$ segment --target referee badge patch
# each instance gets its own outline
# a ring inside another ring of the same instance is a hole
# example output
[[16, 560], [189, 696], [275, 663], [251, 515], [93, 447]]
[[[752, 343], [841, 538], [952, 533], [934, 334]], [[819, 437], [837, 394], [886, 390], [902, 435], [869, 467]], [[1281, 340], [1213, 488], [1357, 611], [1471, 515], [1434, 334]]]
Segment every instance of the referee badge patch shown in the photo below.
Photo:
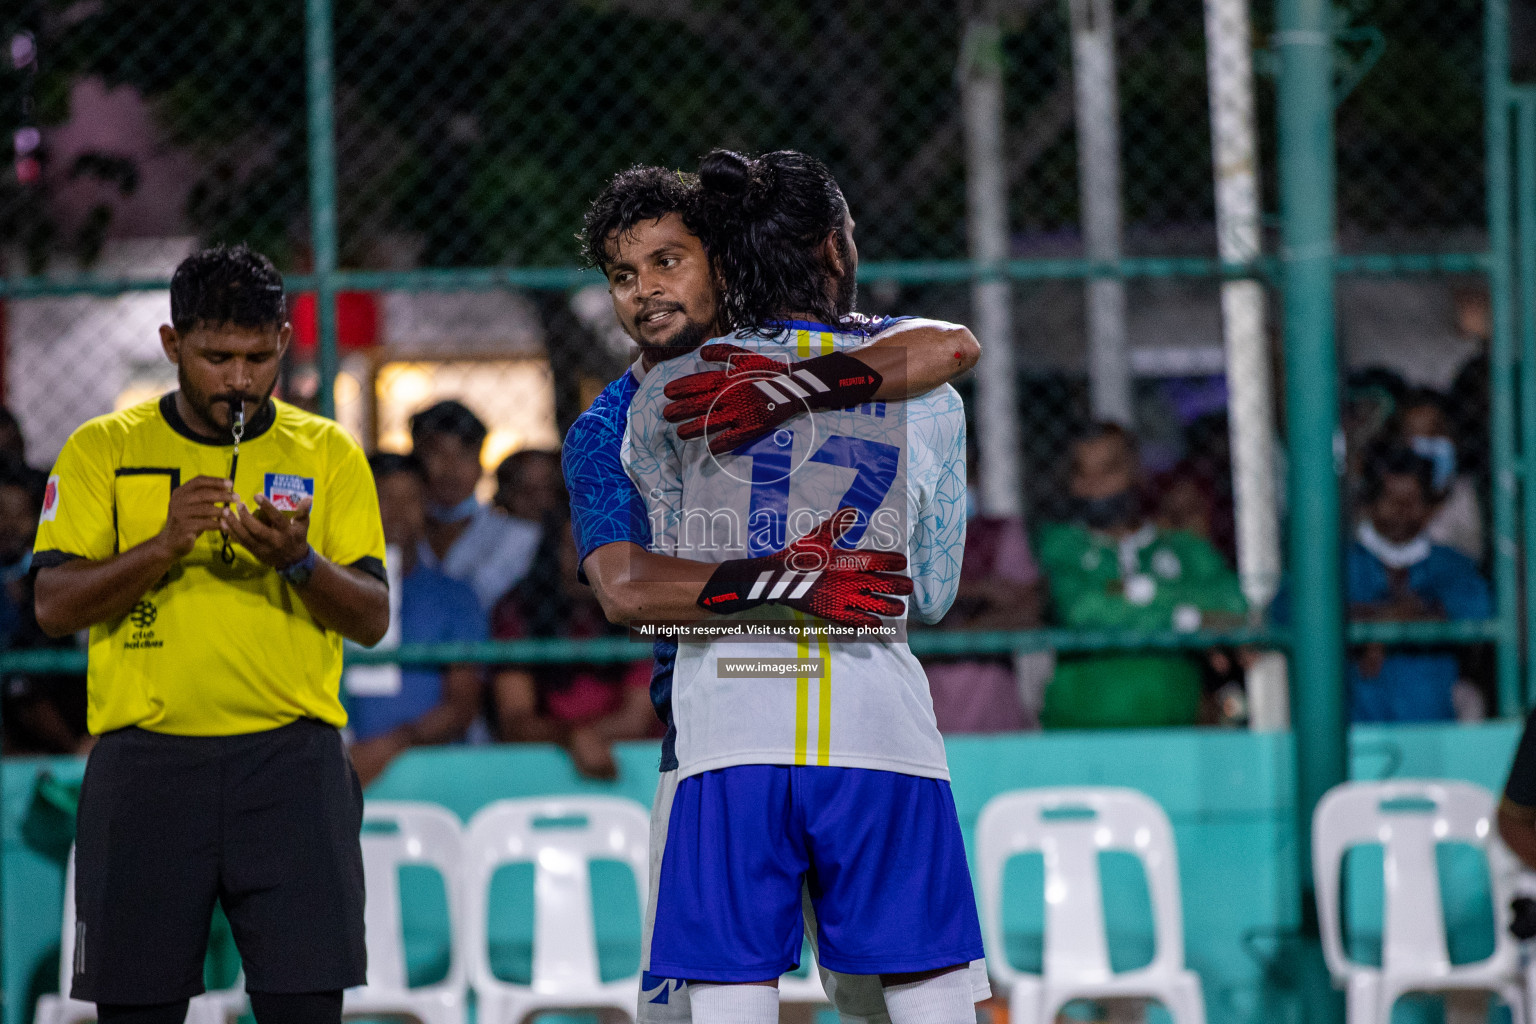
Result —
[[293, 475], [268, 472], [265, 476], [265, 495], [281, 512], [297, 512], [301, 502], [307, 498], [312, 499], [314, 495], [314, 479]]
[[60, 479], [58, 475], [52, 475], [47, 479], [40, 518], [40, 522], [55, 521], [59, 503], [59, 493]]

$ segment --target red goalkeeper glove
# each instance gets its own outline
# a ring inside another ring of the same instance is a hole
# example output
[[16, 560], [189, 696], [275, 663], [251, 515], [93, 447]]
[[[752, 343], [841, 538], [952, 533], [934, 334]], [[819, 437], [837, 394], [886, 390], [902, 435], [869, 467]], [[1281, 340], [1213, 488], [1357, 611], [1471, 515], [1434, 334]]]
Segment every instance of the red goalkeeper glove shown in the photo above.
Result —
[[705, 610], [725, 615], [771, 603], [791, 608], [834, 622], [854, 626], [878, 626], [880, 616], [899, 616], [905, 606], [895, 598], [913, 593], [913, 579], [898, 574], [907, 567], [907, 557], [899, 552], [835, 549], [835, 541], [857, 521], [858, 512], [846, 506], [814, 531], [796, 540], [782, 551], [763, 557], [731, 560], [721, 563], [702, 590], [696, 604]]
[[662, 410], [667, 421], [680, 424], [677, 435], [684, 441], [706, 436], [712, 454], [724, 454], [769, 433], [794, 416], [807, 411], [846, 408], [869, 401], [881, 385], [882, 376], [857, 359], [844, 353], [833, 353], [790, 364], [731, 344], [716, 343], [699, 350], [703, 360], [727, 363], [727, 369], [705, 371], [682, 377], [666, 385], [665, 395], [673, 401]]

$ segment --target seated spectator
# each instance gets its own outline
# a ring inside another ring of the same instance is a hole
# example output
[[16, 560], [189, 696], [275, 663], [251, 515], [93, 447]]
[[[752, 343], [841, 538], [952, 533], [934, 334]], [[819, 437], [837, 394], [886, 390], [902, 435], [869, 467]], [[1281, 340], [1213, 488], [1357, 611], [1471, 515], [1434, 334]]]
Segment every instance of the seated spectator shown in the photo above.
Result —
[[[1069, 490], [1074, 521], [1042, 530], [1039, 551], [1056, 621], [1064, 627], [1090, 629], [1192, 630], [1238, 623], [1246, 608], [1237, 578], [1211, 543], [1185, 531], [1162, 531], [1144, 515], [1137, 490], [1139, 472], [1137, 443], [1124, 427], [1102, 422], [1072, 443]], [[1186, 654], [1061, 655], [1045, 696], [1042, 723], [1049, 728], [1097, 728], [1193, 725], [1200, 719], [1203, 671], [1199, 659]]]
[[[349, 695], [353, 763], [365, 786], [380, 774], [392, 759], [411, 747], [448, 743], [461, 739], [480, 710], [483, 695], [482, 674], [477, 665], [408, 666], [390, 665], [348, 667], [344, 681]], [[406, 644], [484, 641], [487, 624], [472, 588], [425, 563], [419, 556], [424, 529], [425, 475], [413, 456], [377, 454], [370, 461], [377, 486], [387, 549], [391, 612], [389, 630], [379, 646], [388, 648]]]
[[[1399, 445], [1377, 449], [1365, 462], [1365, 515], [1347, 555], [1347, 593], [1352, 618], [1358, 621], [1402, 622], [1480, 619], [1492, 615], [1491, 592], [1472, 561], [1462, 553], [1433, 541], [1427, 531], [1434, 512], [1434, 463]], [[1353, 722], [1412, 721], [1447, 721], [1456, 718], [1453, 692], [1461, 670], [1455, 650], [1389, 648], [1371, 643], [1352, 653], [1347, 673]]]
[[540, 450], [524, 450], [508, 455], [498, 466], [495, 472], [498, 487], [494, 500], [495, 505], [511, 517], [540, 525], [549, 515], [565, 518], [567, 503], [559, 453]]
[[1432, 390], [1424, 389], [1410, 392], [1400, 404], [1397, 439], [1433, 464], [1436, 508], [1426, 530], [1431, 541], [1457, 550], [1480, 564], [1485, 556], [1482, 513], [1474, 482], [1469, 476], [1458, 471], [1456, 440], [1452, 437], [1446, 397]]
[[482, 474], [480, 456], [488, 430], [469, 408], [454, 400], [444, 400], [414, 415], [410, 421], [415, 455], [426, 474], [428, 500], [426, 526], [419, 557], [427, 565], [471, 586], [486, 613], [525, 575], [539, 541], [539, 525], [509, 517], [498, 509], [481, 504], [474, 494]]
[[[967, 531], [959, 584], [954, 604], [939, 625], [939, 629], [973, 631], [1030, 629], [1039, 625], [1042, 601], [1040, 573], [1029, 548], [1022, 520], [1015, 516], [995, 516], [976, 513], [973, 486], [967, 490]], [[1038, 728], [1037, 716], [1026, 711], [1019, 692], [1012, 655], [929, 657], [923, 659], [938, 727], [943, 733], [983, 733]]]
[[[35, 619], [30, 556], [37, 525], [45, 501], [47, 475], [0, 453], [0, 649], [75, 649], [75, 638], [49, 639]], [[0, 717], [4, 717], [5, 753], [54, 754], [85, 753], [94, 742], [86, 727], [86, 689], [84, 675], [14, 671], [0, 680]]]
[[[493, 697], [500, 740], [557, 743], [567, 748], [578, 771], [589, 778], [613, 779], [618, 773], [611, 746], [615, 741], [660, 736], [662, 731], [650, 701], [651, 662], [648, 658], [625, 663], [501, 667], [493, 677]], [[551, 520], [528, 578], [503, 599], [493, 614], [492, 630], [495, 640], [511, 640], [538, 637], [589, 638], [623, 634], [623, 628], [611, 625], [591, 589], [577, 580], [577, 550], [569, 522]]]

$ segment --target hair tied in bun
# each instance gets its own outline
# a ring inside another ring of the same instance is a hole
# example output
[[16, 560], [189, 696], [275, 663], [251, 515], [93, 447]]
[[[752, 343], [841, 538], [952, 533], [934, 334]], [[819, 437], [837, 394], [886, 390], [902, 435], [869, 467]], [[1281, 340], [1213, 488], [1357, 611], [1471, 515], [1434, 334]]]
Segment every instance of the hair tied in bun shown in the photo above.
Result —
[[738, 203], [742, 212], [750, 215], [759, 210], [772, 192], [775, 175], [772, 167], [763, 160], [752, 158], [731, 150], [717, 149], [707, 154], [700, 163], [699, 178], [702, 188], [707, 192], [733, 199]]
[[701, 185], [709, 191], [732, 196], [744, 195], [750, 187], [754, 161], [740, 153], [723, 149], [716, 149], [707, 154], [700, 163], [699, 178]]

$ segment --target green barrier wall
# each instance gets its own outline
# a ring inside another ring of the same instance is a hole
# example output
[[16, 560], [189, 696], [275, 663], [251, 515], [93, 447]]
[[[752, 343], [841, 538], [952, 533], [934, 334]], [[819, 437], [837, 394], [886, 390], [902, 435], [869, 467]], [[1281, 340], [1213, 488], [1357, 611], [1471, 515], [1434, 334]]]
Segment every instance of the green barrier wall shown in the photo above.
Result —
[[[1189, 965], [1203, 976], [1211, 1024], [1299, 1021], [1298, 997], [1286, 962], [1298, 914], [1293, 800], [1295, 763], [1291, 735], [1169, 729], [1161, 732], [1031, 734], [948, 739], [957, 806], [968, 842], [982, 806], [995, 794], [1026, 786], [1102, 784], [1136, 787], [1161, 802], [1173, 822], [1180, 852]], [[62, 782], [77, 779], [83, 766], [76, 759], [13, 759], [3, 763], [4, 1024], [29, 1021], [36, 995], [56, 987], [62, 871], [57, 813], [36, 807], [36, 779], [46, 771]], [[610, 785], [579, 779], [560, 750], [529, 745], [414, 751], [398, 761], [369, 791], [370, 798], [431, 800], [466, 818], [493, 799], [562, 793], [606, 793], [650, 803], [658, 756], [654, 744], [627, 744], [620, 749], [621, 778]], [[1519, 732], [1516, 722], [1478, 726], [1372, 727], [1353, 731], [1351, 773], [1358, 778], [1440, 776], [1466, 779], [1496, 790], [1501, 786]], [[1146, 960], [1152, 947], [1143, 888], [1136, 874], [1108, 865], [1106, 906], [1116, 915], [1111, 954], [1120, 968]], [[407, 879], [406, 941], [414, 979], [427, 980], [441, 968], [444, 938], [440, 895], [429, 880]], [[525, 878], [509, 871], [505, 909], [491, 929], [498, 969], [513, 977], [526, 973], [530, 921]], [[616, 970], [634, 964], [634, 902], [623, 880], [603, 875], [594, 882], [598, 904], [620, 908], [598, 928], [605, 961]], [[1038, 878], [1023, 870], [1009, 873], [1010, 891], [1005, 911], [1011, 956], [1024, 967], [1038, 954]], [[1379, 935], [1379, 886], [1353, 885], [1349, 920], [1364, 934], [1356, 948], [1369, 948], [1373, 920]], [[1480, 921], [1475, 884], [1464, 888], [1471, 908], [1451, 908], [1460, 932], [1475, 929]], [[1457, 935], [1463, 948], [1474, 948], [1486, 937]]]

